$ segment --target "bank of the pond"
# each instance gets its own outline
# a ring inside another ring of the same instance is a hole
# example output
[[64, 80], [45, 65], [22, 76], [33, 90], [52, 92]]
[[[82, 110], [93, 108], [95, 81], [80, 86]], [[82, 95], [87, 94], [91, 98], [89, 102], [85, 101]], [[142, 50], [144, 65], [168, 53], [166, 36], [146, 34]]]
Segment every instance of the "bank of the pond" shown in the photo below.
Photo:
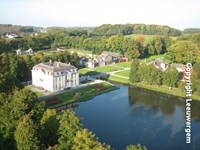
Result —
[[112, 84], [107, 82], [97, 84], [89, 85], [86, 87], [84, 87], [70, 91], [50, 97], [45, 100], [45, 103], [48, 108], [54, 108], [59, 107], [61, 106], [70, 104], [76, 102], [80, 102], [89, 100], [93, 98], [98, 95], [102, 94], [118, 89], [118, 87]]
[[[138, 83], [130, 83], [128, 79], [120, 78], [121, 77], [110, 76], [108, 80], [108, 81], [121, 83], [126, 84], [132, 85], [138, 87], [154, 91], [162, 93], [171, 95], [180, 97], [185, 98], [185, 92], [178, 88], [175, 88], [169, 89], [169, 87], [162, 85], [161, 86], [153, 85], [145, 84], [140, 82]], [[193, 101], [194, 100], [200, 101], [200, 96], [193, 94], [192, 97]]]

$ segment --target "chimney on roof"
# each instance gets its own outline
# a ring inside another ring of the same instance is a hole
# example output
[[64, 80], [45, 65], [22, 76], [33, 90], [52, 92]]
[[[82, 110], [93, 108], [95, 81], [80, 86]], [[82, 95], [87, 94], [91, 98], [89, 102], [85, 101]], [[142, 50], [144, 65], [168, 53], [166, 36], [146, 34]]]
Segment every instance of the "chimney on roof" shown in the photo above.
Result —
[[50, 58], [49, 62], [49, 66], [52, 66], [52, 60]]
[[58, 67], [60, 67], [60, 63], [58, 61], [57, 66]]

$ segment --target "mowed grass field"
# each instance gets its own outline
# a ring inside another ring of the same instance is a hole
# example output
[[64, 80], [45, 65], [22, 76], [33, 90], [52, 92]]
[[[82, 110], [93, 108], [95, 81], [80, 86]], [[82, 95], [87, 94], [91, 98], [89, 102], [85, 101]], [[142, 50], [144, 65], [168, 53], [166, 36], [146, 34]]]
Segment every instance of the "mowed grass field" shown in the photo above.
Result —
[[125, 84], [129, 84], [129, 80], [124, 78], [118, 77], [111, 75], [110, 75], [108, 79], [110, 81], [121, 83]]
[[127, 35], [124, 37], [129, 37], [133, 39], [144, 38], [144, 42], [148, 42], [150, 40], [157, 35], [149, 35], [135, 34], [130, 34], [132, 35]]
[[122, 62], [124, 63], [119, 63], [112, 65], [114, 66], [126, 68], [130, 68], [132, 62]]
[[122, 67], [116, 66], [106, 66], [102, 67], [99, 67], [94, 69], [95, 71], [102, 72], [111, 72], [115, 71], [122, 70]]
[[117, 75], [129, 78], [130, 70], [125, 70], [120, 72], [114, 73]]
[[159, 54], [161, 55], [154, 55], [147, 58], [148, 61], [150, 61], [154, 60], [158, 58], [164, 58], [164, 54]]

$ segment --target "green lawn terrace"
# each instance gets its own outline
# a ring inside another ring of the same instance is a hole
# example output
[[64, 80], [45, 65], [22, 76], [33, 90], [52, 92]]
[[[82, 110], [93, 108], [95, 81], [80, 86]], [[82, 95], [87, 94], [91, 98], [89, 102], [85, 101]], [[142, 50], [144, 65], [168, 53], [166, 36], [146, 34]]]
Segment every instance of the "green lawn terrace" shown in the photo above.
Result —
[[115, 73], [115, 74], [126, 78], [129, 79], [130, 70], [126, 70], [119, 72]]
[[108, 65], [110, 66], [105, 66], [96, 68], [93, 70], [100, 72], [105, 72], [103, 73], [116, 71], [123, 70], [123, 68], [118, 66]]
[[110, 75], [108, 79], [108, 81], [119, 83], [125, 84], [129, 84], [129, 79], [123, 78], [118, 76]]
[[89, 85], [86, 87], [81, 88], [74, 90], [68, 91], [64, 93], [57, 95], [51, 97], [46, 99], [45, 102], [47, 108], [56, 108], [70, 104], [78, 102], [86, 101], [91, 99], [98, 95], [112, 91], [117, 89], [119, 88], [112, 84], [107, 82], [97, 84]]
[[125, 62], [113, 64], [113, 66], [126, 68], [130, 68], [132, 62], [130, 60], [129, 62]]

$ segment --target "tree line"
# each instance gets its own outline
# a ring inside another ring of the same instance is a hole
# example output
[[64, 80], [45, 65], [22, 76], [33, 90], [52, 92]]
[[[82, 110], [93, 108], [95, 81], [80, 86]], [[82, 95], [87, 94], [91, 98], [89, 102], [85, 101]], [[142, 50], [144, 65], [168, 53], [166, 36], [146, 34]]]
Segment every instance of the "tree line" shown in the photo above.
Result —
[[33, 27], [34, 26], [21, 26], [17, 25], [5, 24], [0, 24], [0, 35], [2, 35], [6, 33], [14, 33], [19, 34], [23, 32], [25, 33], [26, 32], [30, 33], [34, 32]]
[[200, 33], [200, 28], [187, 28], [183, 30], [184, 35], [185, 34], [189, 34]]
[[157, 35], [174, 36], [179, 36], [183, 33], [179, 30], [175, 29], [168, 26], [154, 25], [136, 24], [117, 24], [113, 25], [109, 24], [105, 24], [98, 27], [94, 28], [93, 32], [90, 33], [93, 35], [103, 36], [112, 35], [118, 35], [116, 34], [125, 35], [136, 34], [153, 35]]

